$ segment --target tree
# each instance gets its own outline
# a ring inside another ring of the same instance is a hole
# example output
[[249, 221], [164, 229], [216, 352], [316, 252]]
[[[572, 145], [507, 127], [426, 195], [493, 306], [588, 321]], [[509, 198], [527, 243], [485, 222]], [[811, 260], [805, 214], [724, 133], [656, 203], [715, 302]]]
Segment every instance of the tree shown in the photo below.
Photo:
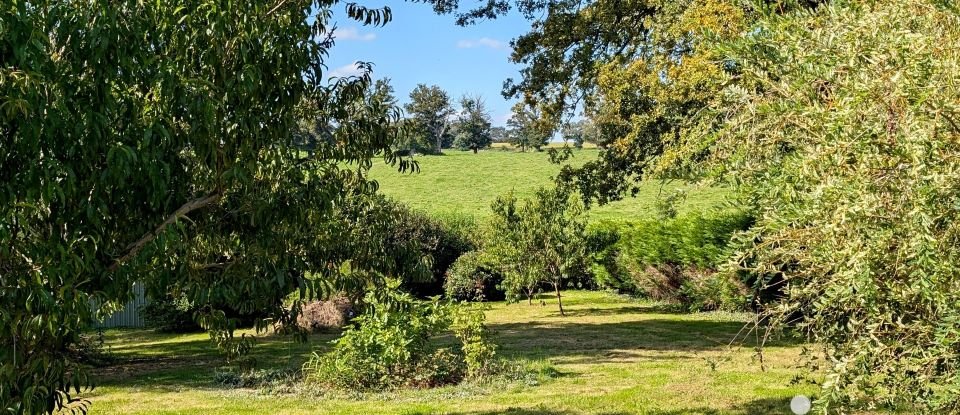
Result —
[[536, 289], [545, 284], [551, 284], [557, 297], [560, 314], [564, 315], [560, 290], [568, 279], [587, 268], [587, 259], [583, 208], [579, 200], [560, 188], [552, 189], [540, 188], [534, 197], [520, 204], [512, 193], [497, 199], [492, 206], [494, 216], [491, 222], [491, 244], [485, 248], [498, 259], [505, 276], [502, 284], [512, 299], [521, 294], [526, 295], [529, 303]]
[[367, 96], [370, 97], [366, 100], [369, 102], [375, 102], [380, 104], [387, 108], [397, 108], [397, 100], [394, 94], [394, 89], [390, 82], [389, 78], [378, 79], [377, 81], [368, 88]]
[[[357, 113], [369, 112], [373, 115], [380, 117], [384, 122], [392, 125], [399, 132], [406, 132], [399, 121], [400, 115], [397, 105], [397, 100], [393, 94], [394, 90], [388, 77], [371, 83], [366, 83], [362, 99], [358, 99], [351, 103], [352, 108], [347, 110]], [[313, 152], [320, 141], [324, 141], [328, 143], [334, 140], [335, 131], [341, 127], [336, 121], [324, 116], [307, 115], [306, 117], [301, 117], [298, 127], [294, 132], [297, 145], [306, 150]], [[409, 134], [400, 134], [401, 136], [394, 142], [401, 143], [409, 139]]]
[[593, 123], [588, 119], [581, 119], [581, 120], [565, 123], [561, 129], [561, 136], [565, 142], [573, 142], [576, 148], [582, 148], [584, 143], [589, 143], [594, 144], [601, 148], [605, 147], [603, 142], [600, 138]]
[[490, 131], [491, 143], [502, 143], [509, 142], [510, 137], [508, 132], [505, 127], [495, 126], [491, 127]]
[[[530, 31], [514, 40], [511, 61], [522, 66], [520, 79], [505, 81], [503, 95], [521, 99], [527, 107], [536, 109], [536, 116], [552, 133], [580, 108], [594, 124], [604, 150], [599, 158], [577, 166], [564, 166], [556, 181], [573, 186], [589, 201], [604, 203], [621, 198], [638, 189], [639, 180], [648, 170], [658, 175], [688, 178], [699, 173], [696, 164], [677, 155], [674, 150], [682, 148], [704, 149], [698, 130], [716, 121], [702, 117], [702, 110], [718, 96], [727, 69], [712, 47], [713, 43], [726, 41], [744, 34], [756, 15], [749, 2], [729, 0], [677, 1], [646, 1], [594, 0], [579, 2], [552, 0], [532, 2], [523, 0], [485, 2], [473, 9], [461, 10], [459, 0], [434, 2], [437, 12], [456, 13], [458, 24], [467, 25], [516, 11], [532, 22]], [[810, 7], [821, 2], [800, 0], [760, 2], [776, 4], [775, 8], [784, 12], [797, 7]]]
[[396, 150], [402, 153], [412, 155], [416, 153], [423, 154], [430, 154], [435, 152], [435, 143], [430, 141], [429, 133], [423, 124], [412, 118], [404, 118], [399, 121], [400, 130], [404, 132], [396, 143]]
[[511, 117], [507, 122], [511, 144], [520, 147], [522, 152], [531, 147], [539, 151], [541, 147], [548, 143], [552, 135], [553, 130], [546, 123], [542, 122], [539, 113], [535, 108], [531, 109], [522, 102], [519, 102], [512, 107], [513, 113]]
[[410, 102], [405, 105], [406, 112], [410, 118], [426, 136], [428, 140], [433, 146], [433, 153], [441, 154], [443, 148], [448, 147], [445, 143], [455, 112], [451, 104], [448, 94], [438, 86], [430, 86], [419, 84], [410, 94]]
[[[324, 59], [330, 46], [328, 12], [337, 2], [295, 1], [252, 1], [210, 6], [191, 2], [16, 2], [0, 6], [0, 213], [0, 406], [9, 413], [37, 413], [86, 408], [72, 393], [91, 386], [85, 367], [78, 362], [74, 347], [88, 323], [130, 299], [134, 281], [142, 281], [154, 291], [176, 284], [191, 301], [205, 305], [213, 297], [236, 305], [238, 311], [260, 309], [271, 316], [257, 327], [273, 323], [284, 333], [294, 329], [300, 301], [287, 308], [280, 299], [298, 289], [303, 297], [324, 294], [341, 282], [362, 275], [341, 273], [341, 265], [388, 274], [394, 272], [373, 241], [358, 238], [349, 250], [329, 243], [346, 230], [335, 209], [343, 200], [375, 191], [364, 174], [378, 154], [403, 169], [409, 165], [389, 152], [398, 134], [387, 104], [360, 105], [371, 83], [368, 64], [359, 77], [325, 79]], [[245, 350], [245, 338], [233, 338], [234, 323], [219, 310], [206, 309], [200, 320], [220, 346], [234, 355]], [[347, 4], [348, 16], [369, 24], [386, 24], [390, 12]], [[329, 127], [310, 153], [302, 152], [302, 119]], [[365, 214], [363, 223], [389, 225], [389, 218]]]
[[454, 144], [459, 150], [472, 150], [475, 154], [479, 149], [489, 147], [492, 141], [490, 116], [482, 99], [478, 97], [474, 97], [464, 96], [461, 100], [462, 110], [456, 125], [456, 136]]
[[738, 184], [742, 196], [759, 215], [757, 225], [745, 236], [738, 263], [762, 275], [776, 275], [788, 298], [767, 308], [765, 317], [781, 328], [797, 320], [797, 328], [822, 349], [811, 362], [822, 382], [818, 401], [823, 413], [842, 413], [863, 408], [890, 407], [912, 413], [944, 414], [960, 412], [960, 391], [957, 387], [960, 337], [960, 271], [958, 264], [960, 225], [960, 187], [956, 186], [960, 171], [960, 89], [955, 81], [960, 60], [960, 15], [940, 2], [911, 0], [896, 2], [839, 2], [807, 12], [765, 16], [747, 37], [719, 49], [737, 74], [710, 115], [725, 122], [708, 136], [711, 150], [704, 162]]

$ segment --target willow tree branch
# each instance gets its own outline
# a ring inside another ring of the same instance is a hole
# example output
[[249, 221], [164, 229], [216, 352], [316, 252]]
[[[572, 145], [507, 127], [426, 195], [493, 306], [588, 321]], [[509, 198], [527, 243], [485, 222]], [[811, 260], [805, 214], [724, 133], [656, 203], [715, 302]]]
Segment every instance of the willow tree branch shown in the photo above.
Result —
[[156, 238], [156, 236], [166, 229], [166, 227], [172, 224], [182, 217], [193, 211], [218, 201], [221, 197], [221, 193], [214, 193], [203, 197], [192, 200], [184, 204], [163, 221], [155, 230], [146, 234], [138, 240], [127, 246], [127, 253], [115, 260], [113, 264], [107, 269], [112, 272], [116, 270], [124, 263], [135, 257], [145, 246]]

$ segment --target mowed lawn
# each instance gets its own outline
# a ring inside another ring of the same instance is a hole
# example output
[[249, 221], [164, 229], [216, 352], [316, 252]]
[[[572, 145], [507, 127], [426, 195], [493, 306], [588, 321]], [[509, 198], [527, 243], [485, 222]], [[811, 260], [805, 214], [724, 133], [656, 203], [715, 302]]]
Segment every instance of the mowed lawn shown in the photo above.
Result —
[[[551, 163], [547, 152], [519, 152], [508, 150], [490, 149], [477, 153], [448, 150], [441, 156], [418, 156], [414, 158], [419, 164], [420, 172], [400, 174], [392, 167], [380, 164], [372, 168], [371, 175], [380, 185], [382, 193], [422, 211], [434, 214], [464, 214], [482, 217], [490, 214], [490, 206], [496, 197], [511, 191], [519, 197], [532, 195], [538, 187], [550, 185], [560, 169], [558, 165]], [[720, 205], [728, 190], [721, 188], [696, 186], [675, 182], [648, 181], [643, 183], [637, 196], [590, 210], [590, 219], [628, 220], [632, 218], [650, 217], [655, 214], [655, 201], [670, 194], [675, 188], [687, 189], [688, 197], [680, 207], [680, 211], [703, 210]], [[599, 151], [595, 149], [575, 150], [569, 164], [578, 165], [598, 157]]]
[[[490, 385], [467, 385], [348, 397], [277, 395], [254, 390], [217, 386], [214, 373], [222, 363], [204, 334], [163, 335], [141, 330], [115, 330], [107, 332], [107, 345], [121, 359], [121, 363], [96, 370], [100, 386], [83, 396], [92, 400], [92, 414], [472, 414], [476, 415], [509, 414], [523, 415], [624, 414], [687, 415], [698, 414], [790, 414], [789, 401], [794, 395], [816, 393], [814, 386], [791, 384], [802, 345], [782, 339], [765, 348], [763, 369], [751, 344], [727, 346], [750, 318], [747, 314], [714, 313], [676, 314], [656, 303], [633, 300], [603, 292], [565, 291], [566, 318], [559, 315], [554, 299], [543, 297], [544, 305], [494, 303], [487, 316], [503, 358], [531, 362], [547, 371], [536, 380], [503, 381]], [[299, 344], [277, 336], [261, 336], [254, 351], [261, 368], [297, 368], [314, 348], [326, 349], [332, 335], [314, 335], [310, 344]]]

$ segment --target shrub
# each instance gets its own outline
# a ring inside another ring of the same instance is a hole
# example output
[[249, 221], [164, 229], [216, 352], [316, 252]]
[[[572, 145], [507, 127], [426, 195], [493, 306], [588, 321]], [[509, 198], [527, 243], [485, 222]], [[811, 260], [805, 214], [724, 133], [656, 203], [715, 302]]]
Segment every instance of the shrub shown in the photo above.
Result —
[[731, 247], [729, 242], [735, 232], [747, 229], [753, 224], [753, 218], [743, 211], [727, 211], [707, 214], [693, 213], [666, 220], [648, 220], [635, 222], [625, 227], [621, 232], [620, 249], [626, 252], [639, 263], [656, 267], [663, 265], [671, 267], [695, 267], [715, 269], [729, 258]]
[[454, 334], [460, 341], [462, 345], [463, 360], [466, 365], [466, 370], [468, 378], [479, 378], [491, 374], [494, 370], [496, 348], [489, 338], [489, 332], [484, 324], [485, 318], [484, 309], [473, 307], [461, 307], [454, 311], [451, 326]]
[[636, 293], [636, 285], [631, 279], [631, 274], [623, 265], [620, 256], [619, 243], [622, 223], [616, 222], [604, 221], [593, 223], [588, 227], [585, 238], [589, 257], [590, 267], [589, 272], [593, 279], [593, 285], [599, 288], [610, 289], [625, 293]]
[[151, 301], [141, 307], [140, 311], [146, 326], [162, 333], [179, 333], [196, 332], [204, 330], [202, 326], [198, 321], [198, 312], [205, 312], [211, 310], [220, 310], [226, 318], [230, 319], [235, 327], [251, 327], [257, 319], [265, 315], [260, 311], [239, 311], [224, 298], [209, 298], [210, 302], [205, 305], [200, 305], [189, 300], [185, 294], [176, 294], [171, 290], [163, 294], [155, 296], [151, 295]]
[[[487, 342], [482, 326], [482, 316], [468, 315], [469, 311], [456, 311], [452, 305], [436, 300], [421, 301], [399, 290], [398, 283], [392, 283], [379, 295], [370, 292], [365, 299], [366, 309], [334, 343], [333, 350], [323, 355], [315, 353], [303, 368], [305, 381], [336, 389], [372, 390], [399, 387], [429, 387], [458, 382], [472, 373], [481, 373], [486, 364], [483, 360], [493, 348]], [[461, 344], [460, 350], [438, 347], [435, 337], [453, 326]]]
[[353, 315], [353, 309], [351, 301], [345, 296], [341, 295], [337, 295], [328, 300], [312, 302], [304, 305], [298, 320], [298, 324], [305, 329], [315, 332], [339, 328], [347, 324]]
[[392, 232], [386, 238], [389, 244], [400, 246], [414, 240], [421, 253], [431, 258], [429, 280], [420, 280], [408, 278], [403, 281], [403, 288], [421, 298], [429, 296], [442, 294], [445, 276], [449, 268], [459, 257], [475, 248], [474, 242], [469, 238], [471, 223], [467, 218], [460, 216], [448, 216], [441, 219], [436, 219], [393, 202], [384, 202], [391, 204], [391, 209], [395, 210], [396, 223], [392, 228]]
[[479, 251], [471, 251], [458, 258], [448, 271], [444, 285], [444, 290], [448, 298], [460, 301], [496, 301], [505, 299], [505, 293], [499, 286], [503, 279], [502, 275], [497, 268], [496, 264]]
[[116, 363], [117, 358], [105, 345], [103, 334], [103, 330], [99, 330], [93, 335], [81, 335], [76, 343], [72, 344], [67, 348], [67, 352], [78, 362], [95, 367], [104, 367]]
[[154, 329], [155, 331], [165, 333], [180, 333], [202, 331], [194, 316], [197, 309], [184, 295], [179, 295], [168, 293], [163, 297], [158, 299], [154, 299], [141, 307], [140, 311], [146, 326]]
[[741, 311], [747, 309], [750, 303], [749, 291], [742, 281], [738, 280], [735, 276], [729, 273], [695, 269], [689, 269], [684, 273], [685, 277], [678, 291], [679, 302], [689, 311], [712, 311], [716, 310], [731, 311]]
[[[602, 223], [591, 228], [586, 239], [592, 252], [592, 268], [596, 284], [600, 287], [659, 300], [677, 302], [692, 310], [727, 309], [742, 308], [749, 304], [750, 296], [746, 294], [746, 284], [756, 280], [750, 275], [720, 276], [716, 274], [721, 265], [727, 261], [734, 249], [730, 239], [738, 232], [746, 229], [753, 224], [752, 216], [739, 210], [706, 214], [696, 213], [670, 218], [645, 220], [629, 223]], [[722, 289], [722, 291], [710, 291], [707, 287]]]
[[756, 204], [761, 214], [748, 239], [754, 243], [739, 251], [758, 272], [780, 272], [787, 297], [767, 309], [769, 322], [800, 329], [817, 348], [810, 370], [822, 382], [817, 405], [820, 413], [849, 413], [864, 409], [896, 409], [901, 413], [960, 414], [960, 261], [960, 162], [960, 84], [956, 83], [960, 58], [960, 18], [955, 1], [902, 0], [881, 2], [839, 1], [821, 5], [816, 11], [767, 16], [739, 42], [724, 46], [724, 62], [739, 69], [736, 78], [720, 96], [729, 99], [712, 118], [725, 120], [722, 130], [709, 135], [720, 169], [736, 177], [743, 199]]

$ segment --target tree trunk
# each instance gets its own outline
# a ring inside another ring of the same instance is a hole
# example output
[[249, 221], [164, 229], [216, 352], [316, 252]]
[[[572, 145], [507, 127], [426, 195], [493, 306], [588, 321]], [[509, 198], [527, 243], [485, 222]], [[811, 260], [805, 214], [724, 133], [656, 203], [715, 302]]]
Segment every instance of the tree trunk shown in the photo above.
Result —
[[555, 282], [553, 285], [554, 285], [557, 298], [560, 312], [561, 316], [565, 316], [565, 315], [562, 304], [561, 296], [559, 288], [559, 284]]
[[477, 154], [478, 152], [478, 147], [477, 149], [476, 147], [472, 149], [474, 154]]
[[530, 290], [526, 290], [526, 294], [528, 301], [528, 305], [532, 305], [532, 291]]

